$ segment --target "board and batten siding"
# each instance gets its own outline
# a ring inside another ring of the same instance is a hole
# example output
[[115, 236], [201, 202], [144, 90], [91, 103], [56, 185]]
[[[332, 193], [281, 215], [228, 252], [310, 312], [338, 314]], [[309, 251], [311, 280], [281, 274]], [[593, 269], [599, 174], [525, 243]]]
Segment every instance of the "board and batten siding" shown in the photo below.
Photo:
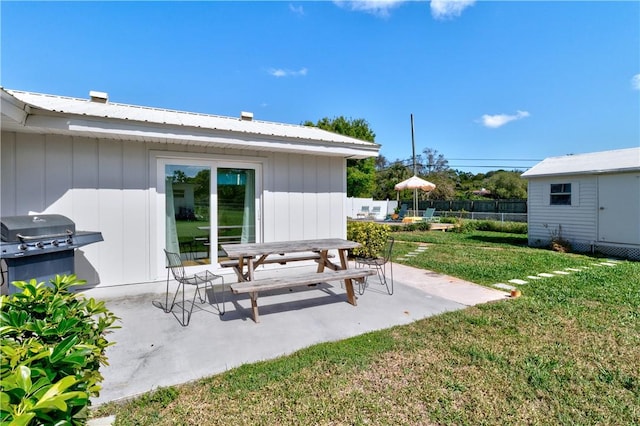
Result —
[[[540, 178], [530, 178], [528, 184], [528, 238], [530, 246], [547, 246], [555, 235], [582, 244], [591, 244], [597, 237], [597, 180], [595, 176], [583, 175], [574, 176], [560, 176]], [[550, 184], [571, 183], [572, 187], [572, 206], [550, 205]]]
[[76, 230], [101, 231], [105, 241], [84, 246], [76, 251], [76, 274], [92, 285], [107, 286], [165, 280], [156, 259], [164, 246], [164, 236], [156, 235], [156, 182], [151, 178], [154, 158], [149, 152], [164, 151], [168, 156], [172, 153], [199, 153], [204, 158], [217, 158], [250, 156], [263, 158], [261, 210], [262, 241], [275, 241], [346, 236], [346, 162], [345, 158], [296, 154], [255, 152], [144, 142], [107, 140], [92, 138], [8, 132], [1, 132], [0, 211], [2, 216], [57, 213], [67, 216], [76, 223]]

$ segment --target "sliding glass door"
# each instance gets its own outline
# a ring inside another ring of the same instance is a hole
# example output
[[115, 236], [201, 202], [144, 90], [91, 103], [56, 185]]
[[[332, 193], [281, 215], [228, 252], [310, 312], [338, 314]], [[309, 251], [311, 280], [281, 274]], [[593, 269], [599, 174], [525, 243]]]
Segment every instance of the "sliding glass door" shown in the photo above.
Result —
[[236, 162], [192, 160], [185, 158], [178, 159], [159, 159], [158, 165], [162, 181], [159, 186], [164, 195], [163, 236], [160, 240], [168, 251], [178, 252], [186, 266], [211, 265], [224, 255], [219, 244], [256, 242], [259, 235], [260, 166], [256, 164]]

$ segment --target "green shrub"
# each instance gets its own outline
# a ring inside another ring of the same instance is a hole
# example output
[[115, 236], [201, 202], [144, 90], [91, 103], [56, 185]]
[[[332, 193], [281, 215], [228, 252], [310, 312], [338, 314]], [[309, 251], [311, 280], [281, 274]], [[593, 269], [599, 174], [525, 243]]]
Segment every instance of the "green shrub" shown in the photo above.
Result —
[[352, 256], [367, 257], [374, 257], [382, 251], [391, 231], [391, 226], [372, 222], [363, 222], [349, 221], [347, 224], [347, 239], [361, 243], [361, 247], [351, 250]]
[[86, 283], [73, 275], [57, 275], [48, 286], [35, 280], [13, 282], [23, 292], [0, 297], [0, 351], [1, 357], [0, 420], [1, 424], [20, 425], [50, 424], [55, 425], [76, 425], [86, 423], [91, 397], [98, 396], [103, 377], [99, 372], [100, 365], [108, 365], [104, 350], [111, 345], [104, 337], [111, 329], [118, 328], [113, 325], [118, 318], [106, 308], [104, 303], [82, 297], [69, 291], [71, 287]]
[[401, 227], [394, 227], [394, 231], [427, 231], [431, 229], [431, 223], [427, 222], [418, 222], [414, 223], [410, 223], [405, 225]]
[[518, 234], [527, 234], [528, 230], [528, 227], [526, 223], [514, 222], [504, 222], [489, 220], [476, 220], [458, 219], [456, 223], [459, 225], [454, 230], [455, 232], [466, 233], [476, 230], [481, 231], [485, 231], [500, 232]]

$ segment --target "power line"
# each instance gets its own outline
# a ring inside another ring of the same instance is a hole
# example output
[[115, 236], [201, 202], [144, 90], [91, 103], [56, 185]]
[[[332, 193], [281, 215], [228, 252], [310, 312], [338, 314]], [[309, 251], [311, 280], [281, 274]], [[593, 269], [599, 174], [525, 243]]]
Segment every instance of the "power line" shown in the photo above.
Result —
[[537, 159], [518, 159], [498, 158], [452, 158], [446, 160], [457, 161], [518, 161], [531, 162], [535, 161], [538, 162], [543, 160]]
[[528, 167], [529, 166], [519, 165], [450, 165], [447, 167], [452, 168], [505, 168], [516, 169], [524, 167]]

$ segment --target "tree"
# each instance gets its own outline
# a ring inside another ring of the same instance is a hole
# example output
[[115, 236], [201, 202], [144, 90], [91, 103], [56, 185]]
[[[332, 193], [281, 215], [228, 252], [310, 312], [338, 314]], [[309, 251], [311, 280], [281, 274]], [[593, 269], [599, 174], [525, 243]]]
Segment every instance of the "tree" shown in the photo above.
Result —
[[501, 170], [491, 174], [492, 175], [485, 180], [485, 187], [490, 190], [495, 198], [502, 199], [527, 199], [527, 182], [520, 177], [521, 172], [517, 171], [507, 171]]
[[[360, 160], [347, 160], [347, 196], [354, 197], [372, 197], [375, 189], [375, 183], [376, 177], [375, 173], [376, 167], [376, 161], [374, 157]], [[316, 127], [339, 134], [370, 142], [375, 142], [375, 134], [371, 129], [367, 121], [363, 119], [346, 119], [343, 115], [332, 119], [326, 118], [321, 119], [315, 124], [309, 121], [303, 123], [303, 125]]]
[[[390, 199], [396, 199], [398, 196], [397, 192], [394, 188], [396, 184], [412, 176], [412, 172], [404, 165], [400, 161], [396, 161], [385, 168], [377, 171], [376, 176], [376, 189], [373, 195], [375, 199], [381, 200]], [[407, 194], [399, 194], [403, 196]], [[408, 193], [411, 191], [405, 191]]]
[[450, 200], [455, 198], [455, 181], [447, 171], [440, 171], [442, 172], [432, 173], [427, 176], [427, 180], [435, 184], [436, 188], [427, 195], [420, 198], [426, 199], [443, 200]]
[[[425, 164], [426, 174], [436, 173], [445, 171], [449, 169], [448, 162], [445, 157], [436, 150], [431, 148], [425, 148], [423, 151]], [[421, 156], [421, 161], [423, 160]]]

